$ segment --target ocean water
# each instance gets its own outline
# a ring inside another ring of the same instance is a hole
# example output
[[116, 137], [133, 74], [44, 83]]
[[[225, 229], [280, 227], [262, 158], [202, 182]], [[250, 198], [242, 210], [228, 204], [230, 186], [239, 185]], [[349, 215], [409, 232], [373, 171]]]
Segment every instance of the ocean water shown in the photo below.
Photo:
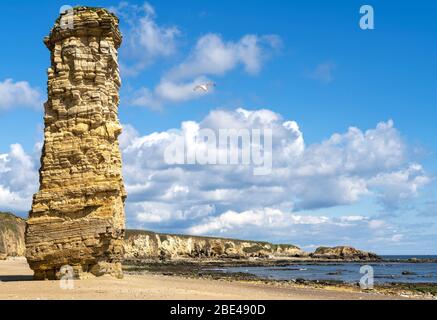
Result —
[[382, 255], [381, 257], [385, 260], [404, 260], [406, 261], [413, 258], [420, 259], [432, 259], [437, 260], [437, 255]]
[[270, 266], [266, 267], [231, 267], [219, 269], [223, 272], [242, 272], [252, 274], [264, 279], [281, 280], [290, 280], [294, 279], [339, 281], [349, 283], [358, 283], [363, 275], [360, 272], [360, 268], [364, 265], [369, 265], [373, 267], [374, 277], [374, 283], [380, 284], [387, 283], [430, 283], [437, 284], [437, 262], [412, 263], [405, 261], [407, 260], [414, 257], [420, 259], [432, 258], [437, 259], [437, 256], [384, 256], [383, 259], [400, 260], [405, 260], [397, 262], [357, 263], [340, 263], [336, 262], [328, 263], [294, 263], [287, 266], [282, 266], [274, 267]]

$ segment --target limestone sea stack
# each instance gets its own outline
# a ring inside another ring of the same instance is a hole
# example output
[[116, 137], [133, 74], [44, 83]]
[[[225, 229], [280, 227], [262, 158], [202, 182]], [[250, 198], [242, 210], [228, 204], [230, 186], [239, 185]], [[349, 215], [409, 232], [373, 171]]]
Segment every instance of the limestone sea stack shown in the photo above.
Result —
[[121, 84], [118, 67], [117, 51], [122, 40], [117, 17], [105, 9], [84, 7], [77, 7], [64, 13], [59, 17], [49, 35], [43, 40], [51, 54], [51, 65], [48, 69], [48, 100], [45, 104], [44, 129], [44, 143], [41, 160], [39, 191], [35, 194], [26, 229], [26, 257], [36, 279], [58, 279], [62, 277], [61, 270], [73, 270], [75, 277], [82, 278], [88, 274], [99, 275], [109, 274], [118, 277], [122, 277], [121, 262], [123, 258], [123, 241], [125, 225], [124, 203], [126, 196], [121, 170], [121, 157], [118, 140], [122, 128], [118, 119], [119, 89]]
[[349, 246], [338, 246], [336, 247], [319, 247], [312, 253], [309, 255], [313, 258], [320, 259], [332, 259], [354, 261], [368, 261], [381, 260], [381, 258], [377, 255], [375, 253], [363, 251]]

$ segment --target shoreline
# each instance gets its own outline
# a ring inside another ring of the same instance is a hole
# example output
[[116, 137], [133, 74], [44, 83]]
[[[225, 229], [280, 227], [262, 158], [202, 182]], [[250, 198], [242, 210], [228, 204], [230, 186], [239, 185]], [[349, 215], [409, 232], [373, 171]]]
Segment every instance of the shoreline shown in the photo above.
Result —
[[[184, 300], [197, 299], [215, 300], [213, 299], [263, 300], [276, 299], [280, 300], [295, 299], [349, 300], [360, 299], [437, 299], [437, 284], [398, 284], [378, 285], [372, 290], [362, 290], [358, 285], [336, 281], [313, 281], [300, 279], [290, 280], [280, 280], [264, 279], [248, 273], [241, 272], [237, 273], [221, 272], [220, 268], [235, 266], [270, 266], [289, 265], [293, 263], [306, 263], [299, 259], [274, 260], [224, 261], [211, 260], [205, 261], [189, 261], [185, 260], [167, 261], [146, 261], [126, 262], [123, 267], [125, 277], [121, 280], [114, 279], [108, 276], [75, 281], [76, 286], [74, 290], [59, 290], [59, 281], [40, 281], [32, 280], [32, 273], [24, 257], [18, 257], [0, 261], [0, 300], [7, 299], [147, 299], [165, 300], [170, 299]], [[346, 261], [306, 261], [312, 264], [329, 263], [333, 264]], [[354, 264], [358, 261], [348, 261]]]
[[358, 261], [330, 260], [322, 259], [318, 261], [297, 259], [296, 258], [283, 260], [238, 260], [232, 261], [220, 260], [198, 261], [183, 260], [159, 261], [144, 261], [126, 262], [123, 266], [124, 272], [128, 274], [144, 274], [144, 273], [169, 276], [179, 276], [194, 279], [207, 279], [270, 284], [277, 286], [286, 286], [325, 289], [332, 289], [336, 290], [340, 289], [352, 292], [371, 293], [411, 298], [430, 299], [437, 299], [437, 284], [424, 282], [420, 283], [396, 283], [396, 282], [380, 284], [375, 284], [373, 290], [364, 290], [360, 288], [359, 283], [351, 283], [335, 280], [308, 280], [299, 278], [291, 280], [279, 280], [259, 277], [255, 275], [245, 272], [224, 272], [220, 271], [221, 268], [234, 267], [268, 267], [289, 266], [295, 263], [313, 265], [328, 264], [333, 265], [341, 263], [397, 263], [406, 261], [389, 261], [385, 260], [371, 261]]
[[126, 271], [124, 279], [117, 279], [107, 276], [74, 281], [74, 289], [70, 290], [60, 289], [60, 281], [42, 281], [32, 280], [32, 273], [25, 259], [11, 259], [0, 262], [0, 300], [16, 299], [21, 300], [61, 300], [94, 299], [103, 300], [110, 299], [123, 300], [127, 299], [148, 300], [345, 300], [416, 299], [421, 297], [406, 297], [383, 294], [376, 292], [360, 292], [341, 287], [322, 287], [318, 288], [296, 284], [292, 285], [276, 283], [268, 283], [250, 280], [233, 280], [227, 279], [218, 280], [203, 278], [190, 278], [180, 275], [167, 275], [145, 272], [134, 274], [130, 271]]

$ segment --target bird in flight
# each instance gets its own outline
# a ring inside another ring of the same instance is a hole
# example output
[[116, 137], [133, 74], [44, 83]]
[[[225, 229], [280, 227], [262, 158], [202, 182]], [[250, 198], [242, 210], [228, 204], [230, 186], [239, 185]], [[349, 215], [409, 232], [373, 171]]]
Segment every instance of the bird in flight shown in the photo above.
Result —
[[207, 82], [207, 83], [196, 85], [193, 90], [196, 91], [200, 91], [207, 92], [209, 91], [211, 87], [215, 87], [216, 85], [215, 83], [211, 82]]

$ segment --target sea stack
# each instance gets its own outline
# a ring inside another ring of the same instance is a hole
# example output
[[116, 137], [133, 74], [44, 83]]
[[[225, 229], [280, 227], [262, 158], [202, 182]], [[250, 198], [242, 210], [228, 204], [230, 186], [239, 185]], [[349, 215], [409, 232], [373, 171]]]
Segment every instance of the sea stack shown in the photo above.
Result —
[[120, 153], [118, 139], [122, 129], [118, 119], [119, 89], [121, 84], [118, 66], [117, 50], [121, 44], [122, 38], [115, 15], [102, 8], [76, 7], [62, 13], [44, 42], [51, 53], [51, 65], [48, 69], [48, 100], [45, 104], [45, 116], [44, 145], [42, 150], [39, 191], [35, 194], [26, 229], [26, 257], [36, 279], [61, 279], [65, 272], [73, 272], [75, 278], [83, 278], [89, 275], [98, 276], [108, 274], [118, 278], [122, 277], [121, 263], [123, 256], [123, 241], [125, 225], [124, 203], [126, 194], [122, 178]]

